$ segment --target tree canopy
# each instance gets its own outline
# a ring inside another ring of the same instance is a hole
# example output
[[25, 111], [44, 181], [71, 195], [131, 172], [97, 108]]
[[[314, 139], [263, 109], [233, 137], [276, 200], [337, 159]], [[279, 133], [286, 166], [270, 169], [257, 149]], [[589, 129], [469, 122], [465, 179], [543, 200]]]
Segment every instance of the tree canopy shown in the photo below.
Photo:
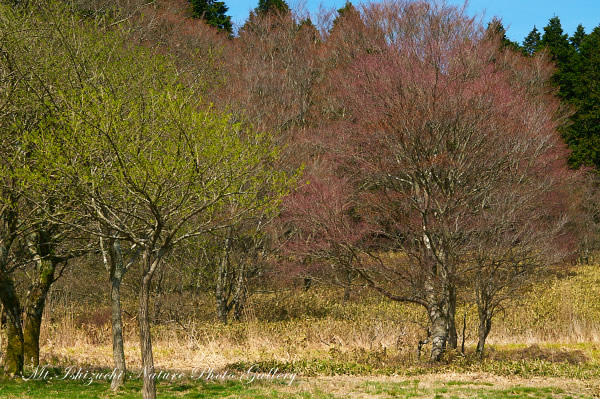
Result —
[[227, 13], [228, 9], [224, 1], [212, 0], [190, 0], [193, 10], [193, 16], [204, 20], [209, 25], [217, 28], [230, 34], [233, 32], [233, 28], [231, 18]]
[[255, 9], [255, 13], [259, 14], [261, 13], [276, 12], [280, 12], [287, 13], [290, 9], [288, 5], [285, 0], [259, 0], [258, 6]]

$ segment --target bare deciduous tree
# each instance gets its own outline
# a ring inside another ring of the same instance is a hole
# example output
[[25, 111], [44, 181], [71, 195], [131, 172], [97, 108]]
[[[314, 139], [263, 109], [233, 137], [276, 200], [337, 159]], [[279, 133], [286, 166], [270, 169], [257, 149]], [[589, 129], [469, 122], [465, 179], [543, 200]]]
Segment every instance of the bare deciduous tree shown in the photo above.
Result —
[[[392, 299], [422, 304], [427, 312], [431, 323], [432, 360], [439, 360], [447, 345], [456, 347], [455, 313], [457, 296], [468, 278], [473, 259], [473, 250], [488, 227], [484, 221], [503, 209], [490, 201], [516, 188], [523, 194], [534, 189], [539, 196], [548, 190], [547, 178], [561, 171], [564, 152], [556, 127], [561, 123], [558, 104], [546, 85], [544, 90], [532, 90], [525, 79], [518, 79], [502, 62], [505, 55], [496, 40], [490, 38], [476, 21], [464, 15], [464, 10], [442, 4], [393, 1], [366, 6], [362, 11], [366, 34], [373, 35], [371, 42], [379, 44], [378, 50], [357, 58], [339, 72], [339, 100], [348, 114], [347, 123], [335, 126], [339, 146], [344, 147], [348, 170], [361, 170], [355, 178], [356, 186], [362, 189], [362, 201], [370, 205], [369, 217], [387, 233], [388, 251], [398, 251], [402, 255], [390, 262], [377, 261], [359, 270], [368, 283]], [[540, 82], [549, 76], [547, 62], [539, 59], [531, 61], [518, 58], [510, 67], [540, 74]], [[528, 228], [526, 222], [510, 226], [522, 233]], [[538, 204], [537, 214], [548, 214], [544, 204]], [[513, 204], [521, 211], [532, 209]]]

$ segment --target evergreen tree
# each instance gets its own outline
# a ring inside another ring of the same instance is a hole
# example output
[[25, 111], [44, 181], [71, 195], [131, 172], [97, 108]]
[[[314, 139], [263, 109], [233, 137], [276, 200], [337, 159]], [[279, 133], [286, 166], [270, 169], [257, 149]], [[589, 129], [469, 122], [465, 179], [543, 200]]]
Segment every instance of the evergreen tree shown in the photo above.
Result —
[[289, 7], [285, 1], [286, 0], [259, 0], [259, 3], [255, 11], [256, 14], [266, 13], [274, 11], [279, 12], [286, 13], [290, 11]]
[[534, 24], [534, 27], [524, 40], [522, 47], [524, 53], [528, 55], [532, 55], [536, 53], [539, 48], [541, 39], [541, 34]]
[[231, 34], [233, 30], [230, 16], [226, 15], [228, 9], [224, 1], [210, 0], [189, 0], [193, 8], [193, 17], [205, 20], [208, 25], [218, 28], [219, 30], [227, 32]]
[[586, 36], [585, 30], [583, 26], [584, 25], [579, 24], [576, 29], [575, 33], [573, 35], [569, 40], [572, 45], [575, 49], [577, 51], [579, 51], [582, 43]]
[[[268, 31], [288, 27], [289, 22], [297, 28], [296, 23], [285, 0], [259, 0], [259, 4], [254, 10], [250, 12], [249, 16], [243, 26], [239, 29], [238, 34], [241, 35], [244, 33], [251, 33], [256, 34], [262, 37]], [[269, 22], [265, 24], [268, 20]]]
[[568, 35], [563, 32], [559, 17], [554, 17], [549, 20], [548, 26], [544, 27], [544, 31], [540, 43], [541, 47], [547, 48], [552, 58], [556, 63], [558, 69], [554, 77], [554, 81], [560, 87], [559, 96], [568, 101], [574, 98], [574, 93], [577, 77], [575, 71], [578, 61], [578, 54], [575, 49], [568, 40]]
[[501, 46], [504, 48], [509, 48], [515, 51], [520, 51], [521, 49], [519, 44], [510, 40], [506, 35], [506, 31], [501, 21], [495, 18], [490, 22], [488, 23], [487, 32], [488, 34], [500, 36], [501, 40]]
[[565, 140], [572, 151], [570, 159], [571, 166], [578, 167], [583, 165], [590, 166], [600, 169], [600, 53], [600, 25], [582, 39], [580, 47], [580, 62], [578, 70], [578, 84], [575, 88], [575, 97], [572, 102], [577, 108], [576, 114], [571, 118], [573, 123], [566, 130], [564, 134]]
[[310, 17], [303, 20], [298, 24], [298, 28], [300, 32], [302, 32], [309, 37], [312, 43], [319, 43], [321, 40], [319, 33], [316, 27], [313, 23]]
[[346, 1], [345, 6], [337, 10], [339, 17], [343, 17], [345, 15], [343, 14], [352, 13], [356, 13], [357, 11], [353, 4], [352, 5], [351, 1]]
[[338, 16], [334, 19], [331, 31], [332, 33], [340, 23], [342, 21], [347, 21], [355, 19], [360, 19], [360, 13], [356, 8], [350, 1], [346, 1], [345, 6], [337, 10]]
[[544, 33], [539, 43], [543, 47], [547, 47], [552, 57], [558, 64], [559, 68], [563, 65], [567, 65], [569, 61], [570, 56], [572, 56], [572, 47], [568, 39], [568, 35], [563, 32], [562, 26], [559, 17], [554, 17], [549, 20], [548, 25], [544, 29]]

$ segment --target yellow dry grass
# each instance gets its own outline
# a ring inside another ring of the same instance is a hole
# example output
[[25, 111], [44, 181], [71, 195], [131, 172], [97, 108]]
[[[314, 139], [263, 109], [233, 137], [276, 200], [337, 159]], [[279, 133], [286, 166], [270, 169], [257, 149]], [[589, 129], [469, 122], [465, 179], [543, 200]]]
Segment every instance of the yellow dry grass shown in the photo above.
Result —
[[[341, 293], [329, 288], [319, 288], [309, 291], [291, 291], [287, 294], [262, 294], [253, 296], [246, 313], [247, 320], [224, 326], [210, 319], [193, 319], [154, 326], [153, 333], [155, 362], [158, 368], [175, 370], [212, 367], [221, 368], [238, 361], [255, 362], [269, 359], [284, 362], [318, 359], [341, 359], [345, 361], [361, 361], [375, 354], [405, 362], [416, 360], [416, 343], [425, 335], [422, 326], [425, 322], [424, 312], [419, 307], [391, 302], [365, 289], [356, 292], [353, 300], [344, 306], [340, 301]], [[489, 340], [490, 350], [501, 348], [516, 349], [537, 343], [551, 348], [583, 351], [588, 358], [600, 359], [600, 266], [587, 266], [578, 268], [568, 275], [553, 278], [535, 287], [529, 294], [507, 305], [495, 320]], [[81, 324], [76, 319], [72, 304], [53, 302], [47, 313], [53, 312], [52, 322], [47, 316], [42, 331], [42, 361], [50, 363], [91, 365], [101, 367], [110, 367], [112, 363], [110, 324]], [[141, 366], [135, 319], [125, 318], [125, 341], [126, 357], [130, 367], [136, 368]], [[474, 345], [476, 334], [476, 315], [474, 307], [467, 311], [466, 345]], [[280, 321], [263, 321], [264, 315], [285, 309], [287, 317]], [[460, 335], [464, 308], [460, 308], [456, 316]]]

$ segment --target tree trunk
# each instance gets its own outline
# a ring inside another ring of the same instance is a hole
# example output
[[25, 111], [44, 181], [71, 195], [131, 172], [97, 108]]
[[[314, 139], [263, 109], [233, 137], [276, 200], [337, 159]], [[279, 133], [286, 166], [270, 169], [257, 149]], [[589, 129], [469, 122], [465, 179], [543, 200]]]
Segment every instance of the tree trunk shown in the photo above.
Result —
[[153, 354], [150, 327], [149, 306], [152, 274], [145, 272], [142, 278], [140, 289], [139, 313], [138, 317], [139, 321], [140, 340], [143, 374], [143, 382], [142, 395], [143, 399], [156, 399], [156, 390], [154, 374], [155, 374], [154, 367]]
[[442, 356], [446, 350], [453, 320], [451, 321], [451, 290], [449, 286], [440, 286], [435, 279], [431, 278], [425, 285], [425, 297], [429, 305], [427, 307], [431, 329], [430, 339], [432, 345], [430, 357], [430, 361], [435, 362], [440, 361]]
[[431, 340], [432, 346], [430, 358], [430, 361], [435, 362], [439, 362], [446, 349], [448, 334], [448, 327], [449, 325], [447, 315], [443, 305], [441, 306], [436, 305], [431, 307], [429, 314], [431, 325]]
[[22, 310], [14, 287], [14, 283], [10, 277], [0, 268], [0, 299], [3, 304], [6, 317], [6, 329], [7, 339], [6, 354], [4, 364], [4, 369], [7, 374], [12, 376], [17, 375], [22, 375], [24, 362], [23, 341], [23, 332], [21, 316]]
[[442, 356], [445, 352], [451, 330], [451, 323], [454, 327], [453, 335], [456, 335], [453, 318], [451, 321], [452, 287], [449, 283], [448, 274], [444, 264], [440, 263], [438, 259], [446, 259], [446, 255], [435, 255], [427, 231], [427, 225], [424, 217], [423, 230], [423, 258], [430, 266], [429, 275], [425, 281], [424, 290], [431, 327], [431, 347], [430, 362], [437, 362], [441, 360]]
[[448, 318], [448, 345], [450, 349], [457, 349], [458, 345], [458, 339], [456, 325], [455, 317], [456, 311], [456, 288], [452, 285], [449, 290]]
[[479, 318], [478, 337], [478, 341], [476, 353], [482, 359], [484, 355], [485, 342], [490, 331], [493, 314], [492, 296], [488, 290], [488, 285], [480, 283], [476, 287], [476, 300]]
[[44, 259], [37, 259], [37, 271], [38, 275], [31, 288], [27, 297], [25, 309], [25, 317], [23, 329], [24, 345], [24, 357], [25, 363], [34, 367], [39, 365], [40, 346], [39, 342], [43, 313], [48, 292], [54, 280], [56, 265], [55, 261]]
[[36, 368], [39, 364], [40, 347], [39, 342], [40, 333], [42, 317], [36, 314], [32, 316], [30, 314], [25, 320], [23, 331], [24, 347], [24, 359], [25, 365], [30, 365]]
[[23, 331], [20, 324], [16, 325], [13, 321], [7, 320], [7, 339], [6, 354], [4, 364], [5, 373], [10, 376], [22, 375], [23, 371], [24, 362], [23, 339]]
[[478, 343], [476, 352], [479, 357], [483, 358], [484, 354], [485, 342], [489, 333], [491, 329], [492, 315], [488, 308], [481, 309], [480, 307], [478, 314], [479, 313]]
[[[4, 307], [2, 301], [0, 301], [0, 353], [2, 353], [4, 345], [4, 338], [3, 340], [4, 334]], [[1, 356], [0, 359], [1, 361]]]
[[234, 297], [234, 317], [237, 322], [241, 320], [248, 292], [246, 277], [246, 264], [242, 263], [238, 269], [238, 273], [236, 281], [236, 289]]
[[111, 279], [111, 320], [113, 347], [113, 354], [114, 366], [116, 371], [111, 382], [111, 390], [116, 391], [124, 384], [126, 376], [126, 367], [124, 351], [122, 315], [120, 293], [121, 278], [114, 275]]
[[466, 331], [467, 329], [467, 309], [466, 306], [464, 312], [463, 316], [463, 320], [461, 346], [461, 352], [464, 356], [465, 352]]
[[[145, 253], [143, 258], [142, 273], [142, 277], [140, 287], [140, 299], [138, 317], [140, 332], [140, 346], [142, 354], [142, 371], [144, 378], [142, 389], [142, 399], [156, 399], [156, 383], [154, 369], [154, 357], [152, 353], [152, 336], [150, 333], [150, 290], [152, 283], [152, 277], [154, 271], [150, 253]], [[158, 263], [158, 260], [153, 261]]]
[[157, 323], [160, 318], [161, 309], [162, 301], [163, 288], [162, 284], [164, 277], [164, 271], [160, 271], [162, 272], [158, 273], [155, 288], [155, 299], [153, 302], [153, 310], [152, 323]]
[[110, 251], [111, 261], [109, 275], [110, 283], [111, 321], [113, 348], [113, 357], [115, 373], [111, 382], [111, 390], [116, 391], [124, 384], [126, 377], [126, 367], [124, 351], [122, 315], [120, 295], [120, 288], [122, 280], [126, 271], [124, 267], [121, 248], [118, 240], [113, 240], [110, 247]]
[[227, 273], [223, 266], [224, 259], [220, 263], [217, 280], [215, 293], [216, 297], [216, 307], [218, 320], [227, 325], [229, 308], [227, 298], [225, 294], [225, 281], [227, 277]]
[[215, 290], [217, 317], [222, 323], [227, 324], [228, 318], [228, 314], [230, 310], [230, 305], [228, 301], [227, 285], [229, 277], [228, 257], [229, 245], [229, 241], [227, 238], [224, 245], [222, 257], [218, 265], [216, 286]]

